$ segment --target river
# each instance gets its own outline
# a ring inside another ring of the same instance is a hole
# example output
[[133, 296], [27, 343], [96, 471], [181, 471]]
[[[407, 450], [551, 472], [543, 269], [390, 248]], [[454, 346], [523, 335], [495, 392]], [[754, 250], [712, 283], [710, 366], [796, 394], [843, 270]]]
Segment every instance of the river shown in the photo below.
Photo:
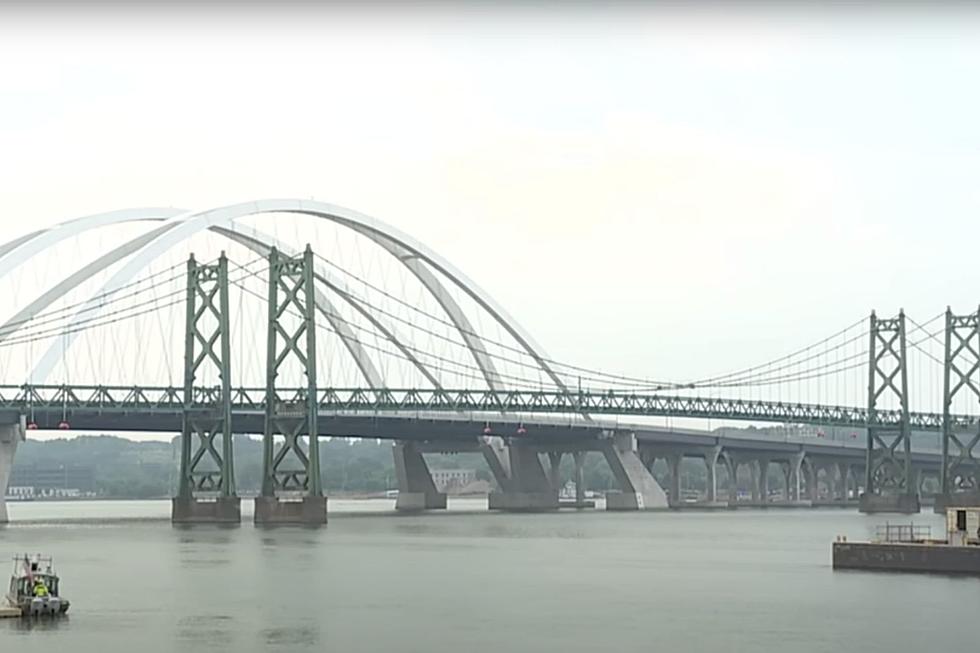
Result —
[[[0, 619], [0, 651], [64, 651], [72, 653], [222, 651], [456, 652], [729, 651], [877, 651], [974, 650], [977, 640], [973, 625], [980, 602], [980, 580], [969, 578], [832, 571], [829, 546], [837, 534], [866, 539], [884, 519], [842, 510], [749, 510], [709, 512], [490, 514], [481, 500], [451, 500], [449, 512], [407, 516], [391, 514], [392, 500], [330, 501], [331, 522], [323, 529], [234, 527], [171, 527], [168, 501], [10, 504], [12, 524], [0, 529], [0, 554], [41, 550], [54, 555], [71, 608], [69, 619], [36, 624]], [[942, 532], [941, 518], [925, 512], [914, 520]]]

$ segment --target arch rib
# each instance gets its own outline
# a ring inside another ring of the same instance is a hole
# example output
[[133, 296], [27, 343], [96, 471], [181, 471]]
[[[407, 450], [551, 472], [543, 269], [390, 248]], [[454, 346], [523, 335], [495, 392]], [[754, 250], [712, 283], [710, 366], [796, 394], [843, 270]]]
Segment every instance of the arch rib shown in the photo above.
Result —
[[171, 218], [187, 213], [184, 209], [153, 207], [116, 210], [77, 218], [55, 225], [50, 228], [33, 232], [0, 246], [0, 278], [29, 259], [48, 248], [66, 239], [96, 228], [127, 222], [142, 221], [157, 221]]
[[[177, 226], [144, 245], [101, 289], [100, 294], [111, 292], [123, 285], [153, 260], [176, 244], [202, 230], [215, 226], [230, 226], [239, 218], [255, 214], [284, 212], [304, 214], [342, 224], [363, 234], [371, 233], [384, 240], [391, 241], [427, 263], [451, 280], [494, 317], [536, 361], [562, 391], [567, 391], [563, 380], [550, 368], [540, 350], [527, 333], [522, 330], [492, 298], [444, 259], [422, 244], [394, 228], [362, 214], [329, 204], [306, 200], [270, 199], [223, 207], [179, 217]], [[32, 371], [31, 378], [44, 381], [53, 368], [62, 349], [53, 344]], [[79, 314], [98, 309], [89, 302], [72, 319], [68, 329], [79, 319]], [[455, 324], [462, 333], [476, 334], [470, 326]], [[67, 335], [66, 348], [74, 339], [77, 333], [73, 331]], [[494, 375], [488, 372], [487, 382], [493, 384]], [[403, 261], [415, 259], [399, 258]]]
[[[437, 389], [442, 390], [443, 388], [439, 380], [414, 354], [395, 334], [393, 330], [386, 326], [355, 298], [347, 289], [343, 281], [331, 275], [323, 266], [316, 264], [314, 273], [317, 280], [332, 290], [366, 319], [387, 339], [395, 345], [401, 352], [423, 375]], [[215, 232], [246, 245], [250, 242], [260, 248], [264, 248], [267, 254], [269, 249], [268, 244], [273, 242], [281, 251], [290, 252], [289, 248], [269, 235], [237, 223], [234, 230], [217, 226], [210, 228]], [[328, 299], [324, 297], [324, 303], [332, 308], [328, 313], [321, 309], [329, 319], [331, 312], [350, 331], [346, 321], [334, 311]], [[372, 386], [372, 390], [384, 386], [383, 381]], [[351, 333], [352, 342], [357, 344], [357, 339]], [[261, 253], [258, 248], [252, 250]], [[352, 356], [357, 357], [352, 350]], [[317, 290], [318, 297], [321, 292]]]
[[[29, 325], [29, 321], [56, 301], [88, 279], [123, 259], [180, 223], [170, 222], [126, 242], [83, 267], [54, 286], [0, 325], [0, 342], [4, 341], [24, 327]], [[373, 390], [383, 385], [376, 368], [353, 334], [349, 325], [321, 292], [317, 290], [317, 307], [328, 319], [355, 360], [367, 383]], [[243, 237], [233, 239], [262, 255], [267, 255], [271, 248], [267, 243], [271, 242], [285, 251], [289, 249], [274, 239], [256, 232], [257, 238], [247, 240]], [[131, 219], [161, 221], [162, 217], [154, 217], [143, 209], [135, 209]], [[62, 224], [71, 225], [76, 233], [106, 224], [100, 220], [101, 224], [82, 226], [80, 231], [74, 228], [88, 219], [79, 219]], [[38, 231], [18, 239], [0, 247], [0, 255], [5, 247], [10, 249], [42, 232]], [[114, 222], [126, 222], [128, 214], [126, 210], [109, 213]], [[226, 237], [235, 232], [221, 229], [220, 234]], [[428, 370], [422, 369], [427, 378], [434, 379]], [[402, 343], [396, 341], [396, 346], [405, 347]], [[395, 337], [386, 331], [387, 337]], [[440, 387], [437, 381], [434, 386]]]

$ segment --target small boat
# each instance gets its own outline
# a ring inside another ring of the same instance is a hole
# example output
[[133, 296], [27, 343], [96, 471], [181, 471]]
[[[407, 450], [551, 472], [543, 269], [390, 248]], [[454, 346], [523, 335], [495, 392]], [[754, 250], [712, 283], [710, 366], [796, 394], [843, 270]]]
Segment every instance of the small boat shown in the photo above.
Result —
[[70, 601], [60, 596], [60, 579], [54, 570], [52, 558], [39, 555], [31, 556], [25, 554], [14, 557], [14, 567], [6, 597], [8, 609], [19, 610], [22, 617], [59, 616], [68, 612]]

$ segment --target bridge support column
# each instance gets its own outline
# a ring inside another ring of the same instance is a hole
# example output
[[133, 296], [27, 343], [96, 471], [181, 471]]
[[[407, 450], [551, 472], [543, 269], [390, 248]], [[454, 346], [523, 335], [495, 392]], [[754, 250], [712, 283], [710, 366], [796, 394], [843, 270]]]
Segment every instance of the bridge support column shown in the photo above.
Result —
[[560, 468], [561, 460], [563, 456], [563, 452], [548, 452], [547, 456], [549, 461], [548, 474], [549, 482], [556, 492], [560, 492]]
[[980, 430], [976, 425], [967, 430], [954, 424], [950, 411], [952, 403], [959, 392], [972, 395], [969, 399], [974, 402], [980, 399], [980, 389], [977, 382], [977, 371], [980, 367], [980, 349], [977, 344], [980, 337], [980, 311], [967, 315], [955, 316], [948, 307], [946, 314], [942, 454], [939, 494], [935, 498], [934, 509], [936, 513], [944, 514], [947, 507], [967, 507], [980, 505]]
[[682, 495], [681, 470], [681, 466], [683, 459], [683, 455], [679, 453], [673, 452], [666, 456], [670, 478], [668, 502], [669, 506], [675, 508], [681, 507], [684, 502]]
[[791, 502], [795, 500], [794, 491], [794, 487], [795, 481], [794, 472], [791, 461], [790, 463], [780, 463], [780, 471], [782, 472], [784, 484], [784, 500], [787, 502]]
[[819, 498], [819, 473], [822, 466], [812, 461], [807, 461], [804, 472], [806, 481], [806, 493], [807, 499], [812, 505], [816, 504]]
[[[878, 319], [873, 312], [870, 319], [869, 386], [865, 489], [860, 499], [859, 510], [864, 513], [895, 512], [910, 514], [920, 512], [919, 494], [914, 487], [911, 462], [911, 434], [908, 396], [905, 315], [901, 310], [895, 319]], [[884, 422], [879, 418], [877, 406], [885, 397], [900, 404], [900, 419], [897, 424]]]
[[5, 498], [15, 453], [19, 442], [25, 440], [25, 421], [22, 416], [18, 423], [0, 426], [0, 524], [9, 522]]
[[394, 464], [399, 491], [395, 506], [397, 511], [417, 511], [433, 509], [445, 509], [447, 505], [446, 494], [438, 491], [423, 456], [412, 442], [395, 442], [392, 448]]
[[717, 483], [716, 466], [722, 450], [721, 446], [716, 446], [705, 453], [704, 459], [707, 473], [706, 480], [706, 502], [714, 505], [717, 501]]
[[768, 474], [770, 459], [766, 457], [761, 457], [756, 460], [757, 474], [756, 490], [757, 496], [757, 500], [764, 508], [769, 502], [769, 489]]
[[481, 452], [496, 481], [498, 491], [504, 492], [515, 488], [516, 484], [512, 482], [509, 452], [508, 447], [503, 438], [499, 436], [483, 436], [479, 444]]
[[506, 482], [497, 481], [502, 490], [490, 494], [488, 501], [489, 509], [494, 510], [521, 512], [535, 512], [555, 510], [559, 508], [558, 492], [552, 485], [537, 452], [526, 445], [511, 442], [506, 448], [510, 474]]
[[809, 499], [804, 499], [802, 493], [803, 471], [805, 459], [805, 453], [801, 451], [793, 456], [789, 462], [789, 479], [788, 484], [789, 492], [792, 501], [799, 505], [813, 505]]
[[835, 466], [837, 474], [838, 475], [833, 484], [831, 493], [834, 499], [845, 503], [849, 500], [850, 488], [850, 478], [851, 470], [850, 465], [842, 463], [836, 463]]
[[[313, 275], [313, 253], [308, 245], [300, 257], [284, 256], [274, 247], [269, 256], [269, 280], [266, 395], [265, 400], [265, 423], [263, 441], [263, 478], [261, 495], [256, 497], [254, 521], [258, 525], [324, 525], [327, 520], [327, 500], [322, 491], [318, 437], [315, 302]], [[306, 388], [289, 397], [280, 397], [276, 389], [276, 380], [280, 370], [286, 364], [305, 371]], [[276, 436], [281, 438], [277, 448]]]
[[585, 505], [585, 493], [584, 470], [584, 460], [585, 452], [576, 452], [573, 454], [574, 460], [575, 475], [574, 479], [576, 491], [576, 502], [577, 506], [581, 507]]
[[602, 443], [602, 451], [621, 489], [619, 493], [608, 493], [606, 497], [606, 510], [634, 510], [668, 508], [667, 496], [654, 477], [644, 465], [637, 453], [636, 436], [631, 432], [618, 432]]
[[[240, 500], [236, 493], [233, 456], [233, 438], [231, 420], [230, 320], [227, 257], [222, 253], [217, 264], [198, 264], [192, 255], [188, 262], [186, 313], [184, 383], [184, 402], [182, 418], [180, 478], [177, 496], [172, 499], [172, 522], [176, 524], [211, 523], [240, 524]], [[220, 393], [194, 386], [197, 375], [209, 367], [220, 378]]]
[[723, 458], [725, 463], [728, 476], [728, 504], [729, 508], [733, 508], [737, 507], [738, 501], [738, 479], [737, 475], [739, 466], [738, 461], [731, 452], [725, 452]]

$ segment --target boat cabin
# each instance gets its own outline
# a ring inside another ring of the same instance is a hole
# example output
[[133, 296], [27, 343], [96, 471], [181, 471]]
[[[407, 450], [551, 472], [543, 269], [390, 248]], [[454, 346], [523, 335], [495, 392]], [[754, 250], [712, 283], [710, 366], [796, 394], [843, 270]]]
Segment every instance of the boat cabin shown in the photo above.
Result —
[[947, 533], [947, 541], [949, 545], [957, 546], [980, 545], [980, 507], [948, 507], [946, 511]]
[[34, 585], [37, 579], [43, 581], [51, 597], [59, 597], [59, 578], [54, 571], [51, 558], [16, 556], [14, 560], [14, 572], [11, 577], [8, 597], [13, 601], [31, 597], [34, 593]]

